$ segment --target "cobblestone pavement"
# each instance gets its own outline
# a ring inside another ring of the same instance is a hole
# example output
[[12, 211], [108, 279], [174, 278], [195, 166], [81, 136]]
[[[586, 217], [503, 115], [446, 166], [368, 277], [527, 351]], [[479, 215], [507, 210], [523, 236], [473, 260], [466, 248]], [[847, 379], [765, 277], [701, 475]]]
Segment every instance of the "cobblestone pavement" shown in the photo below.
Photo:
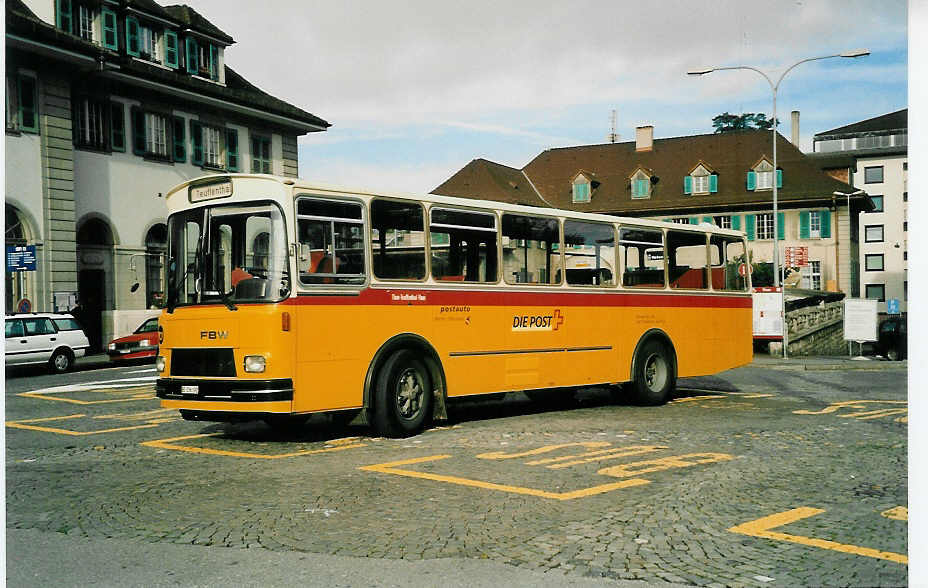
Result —
[[[677, 398], [665, 407], [640, 407], [611, 402], [607, 389], [582, 389], [571, 409], [544, 409], [519, 393], [453, 405], [450, 421], [407, 440], [372, 438], [364, 427], [336, 427], [317, 417], [295, 435], [275, 434], [261, 423], [219, 424], [184, 422], [173, 412], [160, 409], [142, 370], [109, 373], [108, 378], [122, 377], [124, 387], [59, 381], [23, 395], [23, 385], [6, 387], [7, 527], [88, 537], [408, 560], [456, 558], [486, 560], [566, 578], [591, 577], [714, 586], [907, 585], [907, 407], [904, 368], [788, 370], [772, 361], [710, 377], [681, 380]], [[28, 559], [10, 558], [8, 566], [28, 565]]]

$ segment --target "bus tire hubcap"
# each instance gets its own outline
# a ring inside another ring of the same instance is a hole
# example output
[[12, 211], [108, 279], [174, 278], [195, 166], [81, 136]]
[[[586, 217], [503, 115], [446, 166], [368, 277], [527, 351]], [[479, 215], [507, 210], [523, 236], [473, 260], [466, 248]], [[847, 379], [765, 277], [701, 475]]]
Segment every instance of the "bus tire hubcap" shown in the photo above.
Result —
[[408, 367], [402, 371], [397, 381], [396, 392], [396, 404], [397, 410], [400, 416], [405, 419], [411, 419], [415, 417], [421, 409], [422, 405], [422, 398], [424, 393], [421, 378], [415, 369], [411, 367]]

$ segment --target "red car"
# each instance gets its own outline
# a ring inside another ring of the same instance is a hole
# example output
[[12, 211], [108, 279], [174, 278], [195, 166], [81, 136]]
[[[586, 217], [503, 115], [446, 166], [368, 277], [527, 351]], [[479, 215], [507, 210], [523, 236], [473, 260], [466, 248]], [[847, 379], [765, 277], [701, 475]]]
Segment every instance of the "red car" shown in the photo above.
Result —
[[154, 358], [157, 354], [159, 342], [158, 319], [154, 317], [146, 320], [132, 334], [112, 340], [108, 346], [107, 352], [111, 361], [126, 361], [149, 358]]

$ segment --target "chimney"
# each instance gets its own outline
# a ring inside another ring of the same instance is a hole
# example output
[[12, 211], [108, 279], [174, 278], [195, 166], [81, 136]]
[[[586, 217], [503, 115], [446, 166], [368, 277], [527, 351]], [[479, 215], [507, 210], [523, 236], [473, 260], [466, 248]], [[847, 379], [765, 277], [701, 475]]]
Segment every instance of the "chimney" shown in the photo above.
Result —
[[644, 126], [640, 126], [636, 128], [636, 152], [647, 151], [651, 151], [653, 148], [653, 126], [649, 125]]
[[798, 148], [800, 147], [799, 126], [799, 118], [800, 114], [798, 110], [791, 111], [791, 140], [794, 145]]

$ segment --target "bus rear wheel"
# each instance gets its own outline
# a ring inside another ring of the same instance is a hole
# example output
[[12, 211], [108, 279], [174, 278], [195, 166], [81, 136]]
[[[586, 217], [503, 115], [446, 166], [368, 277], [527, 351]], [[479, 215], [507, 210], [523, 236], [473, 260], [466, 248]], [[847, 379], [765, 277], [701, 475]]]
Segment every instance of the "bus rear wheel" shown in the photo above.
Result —
[[635, 357], [633, 378], [629, 387], [635, 402], [641, 405], [652, 406], [666, 403], [670, 398], [676, 386], [676, 377], [675, 368], [669, 348], [659, 341], [652, 339], [641, 345]]
[[423, 361], [412, 351], [404, 349], [394, 352], [385, 363], [379, 373], [375, 392], [374, 421], [375, 428], [380, 435], [391, 437], [401, 437], [415, 434], [427, 426], [431, 418], [432, 404], [432, 388], [429, 373]]

